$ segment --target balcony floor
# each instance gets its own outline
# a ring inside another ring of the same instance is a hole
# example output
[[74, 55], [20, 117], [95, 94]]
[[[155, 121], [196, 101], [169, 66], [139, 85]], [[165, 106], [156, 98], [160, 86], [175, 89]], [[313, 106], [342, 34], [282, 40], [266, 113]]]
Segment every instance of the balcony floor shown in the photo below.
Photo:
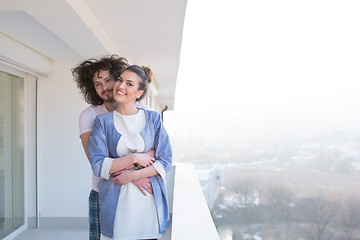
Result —
[[[15, 240], [65, 240], [63, 239], [70, 240], [87, 240], [88, 238], [88, 229], [80, 228], [81, 229], [71, 228], [40, 228], [38, 229], [27, 229], [14, 239]], [[166, 233], [166, 237], [161, 240], [170, 240], [170, 229], [172, 228], [169, 228]]]
[[82, 229], [70, 228], [66, 229], [56, 228], [40, 228], [38, 229], [27, 229], [14, 239], [15, 240], [64, 240], [62, 239], [71, 240], [79, 240], [84, 239], [84, 240], [88, 239], [88, 229], [80, 228]]

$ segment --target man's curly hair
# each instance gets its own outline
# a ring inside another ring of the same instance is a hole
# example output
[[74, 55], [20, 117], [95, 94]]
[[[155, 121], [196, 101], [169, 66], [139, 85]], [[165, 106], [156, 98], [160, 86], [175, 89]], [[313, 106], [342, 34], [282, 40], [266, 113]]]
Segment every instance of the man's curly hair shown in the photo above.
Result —
[[122, 71], [128, 66], [128, 62], [126, 58], [120, 57], [114, 53], [113, 55], [104, 57], [99, 60], [92, 58], [85, 61], [81, 63], [76, 67], [72, 69], [72, 74], [75, 79], [77, 86], [80, 90], [83, 95], [85, 101], [90, 104], [95, 105], [100, 105], [104, 103], [103, 99], [99, 97], [96, 91], [92, 80], [95, 74], [97, 74], [101, 70], [105, 70], [103, 71], [109, 70], [110, 73], [115, 80], [119, 77]]

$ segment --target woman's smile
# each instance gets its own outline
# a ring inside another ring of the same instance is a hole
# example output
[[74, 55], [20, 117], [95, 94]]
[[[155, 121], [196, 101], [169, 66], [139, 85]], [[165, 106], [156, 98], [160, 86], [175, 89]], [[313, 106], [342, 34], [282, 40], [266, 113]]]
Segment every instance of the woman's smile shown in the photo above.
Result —
[[124, 91], [118, 90], [117, 89], [116, 93], [121, 96], [125, 96], [126, 94]]

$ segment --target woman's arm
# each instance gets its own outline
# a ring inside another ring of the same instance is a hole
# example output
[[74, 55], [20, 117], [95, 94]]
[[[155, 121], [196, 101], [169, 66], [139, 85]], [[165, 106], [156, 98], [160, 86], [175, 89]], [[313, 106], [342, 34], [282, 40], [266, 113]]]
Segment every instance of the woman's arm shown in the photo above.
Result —
[[128, 183], [136, 180], [153, 176], [158, 174], [158, 173], [154, 166], [148, 166], [150, 167], [143, 168], [139, 170], [126, 170], [122, 171], [119, 175], [116, 176], [116, 180], [113, 181], [119, 185], [124, 185]]
[[[150, 178], [146, 177], [148, 178], [141, 178], [137, 180], [132, 181], [133, 184], [141, 191], [144, 196], [148, 195], [147, 194], [146, 192], [153, 194], [152, 189], [152, 187], [150, 182]], [[150, 156], [155, 156], [155, 149], [151, 149], [151, 150], [145, 153], [146, 154]], [[110, 180], [117, 184], [119, 184], [117, 178], [117, 176], [110, 178]]]
[[135, 153], [128, 155], [118, 158], [114, 158], [111, 165], [109, 172], [109, 174], [111, 174], [123, 170], [127, 169], [135, 164], [137, 164], [143, 167], [147, 167], [151, 165], [155, 160], [155, 158], [145, 153]]
[[143, 178], [159, 175], [159, 177], [164, 178], [169, 171], [171, 171], [172, 165], [172, 151], [170, 143], [169, 137], [163, 125], [159, 113], [151, 120], [154, 121], [155, 134], [154, 139], [154, 147], [156, 150], [155, 154], [156, 158], [155, 162], [150, 166], [143, 168], [139, 170], [126, 170], [121, 172], [117, 177], [117, 184], [123, 185], [128, 183], [128, 182]]
[[[132, 183], [141, 191], [144, 196], [148, 195], [147, 194], [146, 192], [153, 194], [152, 190], [152, 186], [148, 177], [144, 178], [138, 179], [137, 180], [133, 180]], [[117, 184], [119, 184], [118, 178], [122, 179], [122, 176], [116, 176], [109, 179], [111, 180]], [[153, 149], [145, 153], [146, 154], [150, 156], [154, 156], [155, 154], [155, 150]]]
[[[138, 156], [129, 155], [124, 157], [114, 159], [109, 173], [113, 173], [130, 167], [134, 165], [134, 164], [138, 164], [142, 166], [148, 166], [149, 162], [147, 157], [142, 157], [142, 158]], [[84, 150], [89, 161], [91, 163], [89, 155], [88, 148], [90, 137], [92, 132], [90, 131], [84, 133], [80, 135], [80, 137]], [[147, 154], [150, 158], [153, 162], [154, 161], [156, 160], [152, 157], [156, 154], [154, 150], [151, 150], [145, 154]]]
[[153, 165], [157, 170], [161, 178], [162, 177], [163, 178], [171, 171], [172, 167], [172, 150], [170, 140], [166, 130], [163, 124], [161, 119], [161, 115], [157, 112], [156, 114], [153, 118], [155, 129], [154, 148], [156, 149], [156, 153], [155, 156], [156, 160]]
[[141, 165], [139, 166], [147, 167], [151, 165], [155, 159], [153, 157], [146, 154], [139, 153], [135, 153], [125, 156], [118, 158], [113, 158], [109, 157], [109, 148], [105, 134], [105, 126], [101, 122], [100, 118], [96, 117], [92, 133], [91, 134], [88, 147], [89, 156], [91, 161], [92, 169], [95, 176], [100, 177], [105, 179], [109, 179], [110, 175], [115, 172], [126, 169], [136, 164]]

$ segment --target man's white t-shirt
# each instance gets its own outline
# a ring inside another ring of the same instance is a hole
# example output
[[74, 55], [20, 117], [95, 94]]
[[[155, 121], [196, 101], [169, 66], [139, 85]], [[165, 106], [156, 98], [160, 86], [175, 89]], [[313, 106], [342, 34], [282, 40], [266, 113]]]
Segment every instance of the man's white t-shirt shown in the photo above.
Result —
[[[92, 132], [96, 116], [109, 112], [106, 108], [104, 104], [96, 106], [92, 105], [82, 111], [79, 118], [79, 136], [84, 133], [87, 132]], [[92, 189], [97, 192], [98, 192], [98, 185], [100, 181], [101, 178], [96, 177], [93, 173], [92, 178]], [[152, 110], [150, 107], [139, 102], [136, 102], [136, 107], [139, 108], [147, 110]]]
[[[79, 119], [79, 131], [80, 129], [79, 135], [80, 135], [86, 132], [92, 132], [96, 116], [109, 112], [106, 108], [104, 104], [96, 106], [92, 105], [87, 108], [81, 112]], [[100, 178], [96, 177], [93, 173], [92, 178], [92, 189], [97, 192], [98, 192], [98, 185], [100, 181]]]

